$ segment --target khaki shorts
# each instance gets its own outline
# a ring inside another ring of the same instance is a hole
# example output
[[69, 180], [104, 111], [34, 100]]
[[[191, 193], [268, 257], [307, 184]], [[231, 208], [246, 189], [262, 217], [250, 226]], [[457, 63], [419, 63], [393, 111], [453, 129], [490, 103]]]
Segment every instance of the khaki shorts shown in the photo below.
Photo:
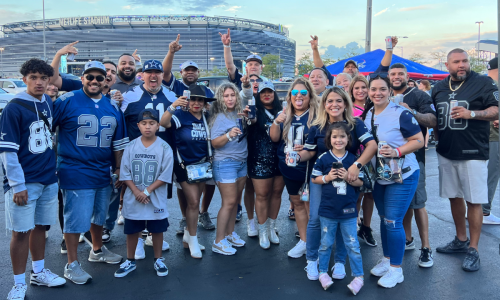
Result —
[[487, 160], [450, 160], [438, 154], [437, 153], [438, 159], [439, 169], [440, 197], [445, 198], [464, 198], [465, 201], [475, 204], [483, 204], [488, 203], [487, 184]]

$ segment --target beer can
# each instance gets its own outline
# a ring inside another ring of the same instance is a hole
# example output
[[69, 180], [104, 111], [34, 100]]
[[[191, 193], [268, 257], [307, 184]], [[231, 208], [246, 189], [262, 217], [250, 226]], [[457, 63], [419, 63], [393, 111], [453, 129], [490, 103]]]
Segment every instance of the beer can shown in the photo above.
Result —
[[452, 109], [455, 107], [458, 107], [458, 101], [456, 100], [451, 100], [450, 103], [451, 110]]
[[116, 188], [116, 184], [118, 179], [118, 175], [116, 174], [111, 174], [112, 183], [113, 187], [113, 191], [114, 193], [118, 193], [118, 189]]
[[396, 104], [400, 104], [402, 101], [403, 103], [404, 97], [402, 94], [398, 94], [400, 95], [396, 95], [393, 99], [393, 102]]
[[112, 98], [113, 98], [116, 93], [118, 90], [116, 89], [114, 89], [109, 92], [109, 93]]
[[295, 151], [291, 151], [289, 152], [288, 153], [288, 157], [287, 166], [292, 167], [296, 167], [297, 163], [297, 152]]
[[392, 44], [392, 38], [391, 36], [387, 36], [385, 39], [386, 44], [386, 48], [387, 50], [391, 50], [393, 49]]
[[388, 143], [384, 141], [380, 141], [378, 144], [378, 149], [377, 156], [380, 157], [384, 157], [380, 152], [381, 148], [386, 145], [388, 145]]
[[244, 126], [243, 118], [237, 118], [236, 121], [237, 121], [237, 125], [241, 132], [243, 132], [244, 128], [243, 126]]
[[286, 101], [282, 101], [282, 106], [284, 112], [287, 107], [287, 101], [285, 100]]
[[73, 53], [69, 53], [66, 58], [67, 61], [74, 61], [75, 57], [75, 54]]
[[189, 110], [189, 103], [191, 92], [188, 90], [184, 90], [183, 92], [183, 96], [187, 98], [188, 104], [186, 106], [182, 107], [182, 110], [187, 111]]
[[249, 101], [248, 99], [248, 104], [250, 111], [249, 113], [248, 111], [248, 118], [251, 119], [255, 119], [256, 117], [256, 110], [255, 101], [254, 99], [250, 99]]

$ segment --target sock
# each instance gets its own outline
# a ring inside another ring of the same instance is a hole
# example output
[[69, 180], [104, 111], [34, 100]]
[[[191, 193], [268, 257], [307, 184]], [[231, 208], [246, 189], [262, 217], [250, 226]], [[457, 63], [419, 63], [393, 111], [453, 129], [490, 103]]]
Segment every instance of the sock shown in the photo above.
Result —
[[155, 262], [160, 258], [154, 258], [154, 262]]
[[35, 274], [40, 273], [44, 268], [44, 259], [37, 261], [32, 261], [32, 265], [33, 271]]
[[16, 275], [14, 275], [14, 280], [16, 285], [19, 284], [26, 285], [25, 275], [23, 272], [22, 274]]
[[127, 258], [127, 260], [131, 262], [135, 262], [135, 258]]
[[97, 254], [102, 252], [102, 250], [100, 249], [96, 250], [93, 250], [94, 254]]

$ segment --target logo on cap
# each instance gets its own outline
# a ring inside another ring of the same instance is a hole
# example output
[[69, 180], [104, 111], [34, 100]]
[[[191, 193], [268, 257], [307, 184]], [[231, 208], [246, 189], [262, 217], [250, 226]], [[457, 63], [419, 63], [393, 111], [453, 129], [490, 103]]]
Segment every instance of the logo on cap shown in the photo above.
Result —
[[254, 61], [256, 61], [260, 63], [261, 65], [262, 63], [262, 59], [259, 55], [253, 54], [251, 55], [250, 55], [246, 58], [245, 62]]
[[96, 70], [102, 72], [105, 76], [106, 74], [106, 69], [103, 63], [102, 63], [98, 61], [90, 61], [86, 63], [84, 69], [84, 74], [88, 72], [86, 71]]
[[163, 68], [162, 63], [156, 60], [149, 60], [144, 63], [143, 72], [150, 70], [157, 70], [163, 72]]

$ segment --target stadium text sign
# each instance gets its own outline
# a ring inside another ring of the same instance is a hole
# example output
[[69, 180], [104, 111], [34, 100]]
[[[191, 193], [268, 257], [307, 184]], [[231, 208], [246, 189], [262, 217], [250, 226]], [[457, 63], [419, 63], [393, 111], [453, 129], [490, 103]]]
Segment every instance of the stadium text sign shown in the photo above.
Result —
[[64, 18], [60, 18], [59, 22], [60, 26], [64, 26], [85, 25], [105, 25], [110, 24], [110, 17], [108, 16], [95, 16], [90, 17], [82, 17]]

